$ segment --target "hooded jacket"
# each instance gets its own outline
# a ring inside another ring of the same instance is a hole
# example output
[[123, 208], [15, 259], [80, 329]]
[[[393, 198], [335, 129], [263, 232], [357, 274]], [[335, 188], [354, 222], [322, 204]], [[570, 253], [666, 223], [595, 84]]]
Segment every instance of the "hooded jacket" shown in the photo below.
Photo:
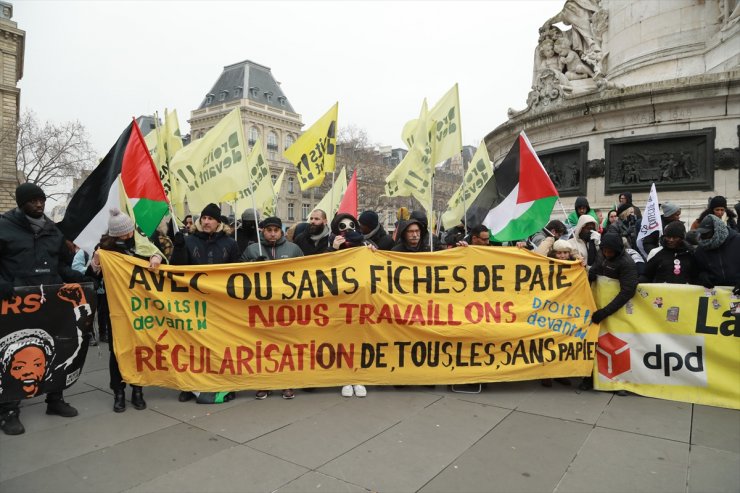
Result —
[[[373, 241], [366, 239], [362, 233], [358, 230], [352, 230], [350, 231], [346, 231], [343, 235], [347, 241], [341, 245], [340, 249], [362, 246], [372, 245], [377, 246]], [[339, 223], [344, 219], [349, 219], [353, 221], [356, 228], [359, 223], [355, 217], [348, 213], [338, 213], [331, 222], [331, 232], [328, 243], [329, 244], [328, 251], [336, 251], [333, 246], [334, 241], [341, 233], [339, 230]]]
[[700, 272], [698, 281], [705, 286], [740, 286], [740, 235], [735, 229], [729, 229], [717, 216], [711, 216], [716, 219], [714, 229], [714, 236], [725, 237], [719, 245], [715, 247], [714, 237], [707, 242], [707, 240], [700, 240], [699, 246], [695, 252], [695, 256], [698, 268]]
[[[602, 308], [607, 316], [613, 314], [623, 306], [634, 296], [638, 283], [638, 275], [636, 265], [630, 256], [625, 253], [621, 237], [614, 233], [609, 232], [602, 237], [601, 246], [602, 250], [598, 253], [596, 261], [589, 271], [588, 277], [591, 282], [595, 281], [599, 275], [618, 280], [620, 285], [620, 291], [611, 302]], [[613, 258], [607, 259], [603, 254], [603, 248], [611, 248], [617, 253]]]
[[19, 207], [0, 215], [0, 285], [4, 285], [0, 292], [7, 290], [14, 286], [32, 286], [44, 284], [60, 284], [64, 282], [81, 282], [85, 279], [83, 274], [70, 268], [73, 256], [65, 244], [63, 235], [52, 220], [46, 216], [43, 228], [35, 234], [24, 212]]
[[176, 236], [171, 263], [173, 265], [195, 265], [231, 263], [238, 262], [241, 256], [236, 241], [224, 233], [224, 226], [221, 222], [214, 233], [204, 233], [199, 220], [195, 224], [195, 232], [187, 236]]
[[[298, 246], [293, 243], [288, 241], [284, 236], [277, 240], [274, 245], [268, 243], [262, 235], [260, 235], [260, 241], [262, 248], [262, 255], [271, 260], [300, 257], [304, 256], [302, 251]], [[241, 257], [241, 261], [254, 261], [260, 259], [260, 251], [257, 243], [253, 243], [246, 248]]]
[[575, 210], [569, 214], [566, 220], [566, 225], [569, 227], [573, 227], [577, 225], [579, 217], [577, 211], [578, 208], [584, 206], [588, 208], [586, 213], [592, 217], [597, 221], [597, 232], [599, 228], [598, 223], [598, 218], [595, 212], [591, 207], [586, 197], [577, 197], [574, 208]]
[[[577, 252], [582, 258], [587, 259], [588, 265], [593, 265], [596, 257], [596, 252], [598, 248], [598, 243], [592, 239], [585, 243], [579, 236], [584, 225], [592, 222], [595, 226], [594, 232], [598, 226], [597, 220], [587, 214], [585, 214], [579, 217], [572, 237], [567, 240], [573, 250]], [[591, 251], [591, 257], [589, 260], [589, 251]]]
[[372, 241], [381, 250], [391, 250], [395, 244], [391, 236], [387, 234], [387, 233], [381, 224], [379, 223], [377, 227], [368, 234], [364, 235], [366, 240]]
[[[401, 223], [397, 232], [398, 242], [392, 249], [392, 251], [405, 252], [430, 252], [429, 238], [425, 224], [414, 218], [412, 218]], [[419, 244], [415, 247], [406, 244], [404, 240], [404, 234], [407, 228], [413, 224], [418, 224], [421, 232]], [[437, 249], [437, 245], [434, 245], [433, 251]]]

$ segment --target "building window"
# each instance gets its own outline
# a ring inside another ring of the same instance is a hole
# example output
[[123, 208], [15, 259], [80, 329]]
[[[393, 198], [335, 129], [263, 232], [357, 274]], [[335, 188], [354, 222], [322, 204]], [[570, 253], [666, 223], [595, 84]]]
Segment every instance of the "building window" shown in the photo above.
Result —
[[272, 101], [273, 93], [268, 91], [264, 93], [266, 99], [268, 103]]
[[239, 86], [234, 89], [234, 95], [235, 97], [239, 97], [242, 95], [243, 87], [241, 86]]
[[284, 96], [280, 96], [279, 95], [278, 100], [281, 106], [285, 106], [286, 102], [286, 98]]
[[310, 204], [306, 203], [302, 203], [302, 220], [305, 221], [307, 220], [310, 212]]
[[271, 179], [273, 186], [274, 186], [277, 180], [277, 175], [273, 174], [271, 175]]
[[288, 193], [294, 193], [294, 179], [292, 176], [288, 178]]
[[257, 96], [259, 92], [259, 88], [255, 86], [254, 87], [250, 87], [249, 89], [251, 96], [255, 97]]
[[387, 216], [387, 225], [390, 226], [394, 225], [396, 218], [395, 213], [392, 211], [388, 211]]
[[228, 91], [224, 90], [225, 91], [221, 91], [219, 95], [219, 101], [224, 101], [226, 98], [228, 94]]
[[294, 220], [294, 204], [292, 203], [288, 203], [288, 220]]
[[293, 145], [294, 141], [294, 139], [292, 135], [291, 134], [287, 134], [285, 137], [285, 141], [284, 150], [289, 148], [289, 147]]
[[276, 132], [270, 131], [267, 138], [267, 146], [268, 150], [275, 150], [275, 152], [278, 148], [278, 140]]
[[255, 126], [251, 127], [249, 131], [249, 135], [248, 144], [252, 147], [256, 142], [259, 137], [259, 131]]
[[208, 94], [206, 97], [206, 104], [211, 104], [213, 101], [214, 95], [212, 94]]

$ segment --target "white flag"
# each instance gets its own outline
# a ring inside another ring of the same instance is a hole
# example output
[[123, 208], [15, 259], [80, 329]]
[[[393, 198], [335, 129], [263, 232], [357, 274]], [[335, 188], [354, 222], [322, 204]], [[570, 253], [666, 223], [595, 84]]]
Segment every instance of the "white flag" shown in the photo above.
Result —
[[659, 237], [662, 235], [662, 222], [656, 188], [653, 182], [645, 209], [642, 218], [640, 229], [637, 238], [637, 244], [638, 248], [644, 257], [647, 258], [649, 252], [645, 252], [643, 245], [643, 239], [657, 230]]

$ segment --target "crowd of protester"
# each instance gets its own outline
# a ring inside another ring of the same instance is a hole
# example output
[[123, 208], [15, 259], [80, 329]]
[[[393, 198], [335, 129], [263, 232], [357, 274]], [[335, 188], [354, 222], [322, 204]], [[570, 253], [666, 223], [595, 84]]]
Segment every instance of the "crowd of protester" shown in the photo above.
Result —
[[[464, 223], [437, 234], [432, 231], [426, 213], [400, 208], [392, 235], [385, 230], [376, 211], [366, 210], [357, 217], [343, 212], [329, 220], [325, 211], [314, 209], [305, 222], [285, 229], [280, 217], [260, 218], [259, 211], [246, 209], [237, 222], [225, 217], [217, 204], [209, 204], [195, 217], [188, 215], [178, 229], [165, 220], [150, 239], [161, 253], [146, 257], [152, 270], [164, 262], [176, 265], [198, 265], [269, 261], [328, 253], [349, 248], [366, 248], [411, 253], [437, 251], [449, 248], [472, 246], [516, 246], [554, 259], [577, 261], [587, 270], [590, 282], [602, 275], [617, 280], [621, 290], [612, 300], [592, 314], [592, 322], [599, 323], [622, 308], [635, 294], [638, 282], [651, 283], [699, 284], [709, 288], [721, 285], [740, 290], [740, 241], [736, 212], [728, 208], [725, 197], [712, 197], [707, 207], [688, 229], [681, 219], [681, 208], [670, 202], [661, 204], [663, 232], [644, 238], [642, 254], [637, 241], [641, 218], [641, 209], [633, 204], [631, 193], [624, 193], [606, 215], [591, 208], [585, 196], [576, 198], [573, 212], [564, 221], [552, 220], [533, 236], [504, 244], [495, 242], [485, 225]], [[17, 208], [0, 216], [0, 300], [14, 299], [14, 286], [94, 281], [98, 291], [98, 324], [100, 341], [110, 343], [110, 387], [114, 393], [114, 412], [126, 410], [125, 386], [113, 348], [110, 319], [98, 251], [107, 250], [138, 257], [134, 241], [134, 222], [117, 208], [110, 211], [107, 230], [92, 256], [66, 243], [60, 231], [44, 213], [45, 194], [38, 186], [27, 183], [19, 186], [16, 192]], [[19, 434], [25, 431], [19, 419], [19, 401], [0, 403], [0, 425], [6, 434]], [[196, 398], [201, 403], [223, 402], [234, 397], [234, 392], [200, 392], [180, 391], [179, 400], [183, 402]], [[61, 392], [47, 394], [47, 413], [68, 417], [77, 415], [77, 411], [64, 400]], [[340, 389], [343, 397], [366, 397], [367, 389], [362, 385], [348, 383]], [[142, 388], [133, 384], [131, 403], [135, 409], [146, 409]], [[295, 389], [281, 389], [283, 399], [295, 398]], [[272, 391], [266, 388], [254, 394], [257, 399], [265, 399]], [[41, 273], [33, 268], [40, 257], [47, 263]], [[590, 378], [580, 383], [583, 389], [591, 388]], [[546, 379], [541, 384], [551, 386], [553, 381]], [[569, 379], [555, 379], [569, 385]], [[93, 335], [89, 344], [98, 344]]]

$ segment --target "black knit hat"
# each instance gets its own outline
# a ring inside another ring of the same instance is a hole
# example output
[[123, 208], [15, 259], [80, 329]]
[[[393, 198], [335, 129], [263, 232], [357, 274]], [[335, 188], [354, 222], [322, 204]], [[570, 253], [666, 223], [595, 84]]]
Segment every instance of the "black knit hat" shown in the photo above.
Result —
[[268, 217], [263, 220], [259, 225], [263, 229], [269, 226], [275, 226], [281, 229], [282, 229], [282, 222], [280, 218], [272, 216], [273, 217]]
[[16, 204], [20, 207], [32, 200], [37, 198], [46, 199], [45, 193], [43, 191], [40, 187], [32, 183], [23, 183], [16, 188]]
[[210, 203], [203, 209], [201, 213], [201, 217], [206, 216], [211, 217], [221, 223], [221, 210], [219, 206], [214, 203]]
[[601, 237], [601, 248], [610, 248], [614, 250], [618, 254], [623, 251], [624, 245], [621, 236], [615, 232], [610, 231]]
[[621, 216], [622, 213], [628, 209], [628, 208], [633, 207], [632, 203], [628, 202], [624, 204], [622, 204], [620, 205], [617, 210], [617, 216]]
[[379, 218], [377, 213], [373, 211], [365, 211], [360, 214], [358, 221], [359, 223], [371, 229], [375, 229], [378, 225], [379, 222]]
[[663, 232], [664, 236], [678, 237], [683, 239], [686, 235], [686, 229], [684, 225], [681, 221], [672, 221], [666, 226]]
[[714, 196], [710, 201], [708, 209], [711, 210], [720, 207], [727, 209], [727, 201], [725, 197], [723, 196]]

